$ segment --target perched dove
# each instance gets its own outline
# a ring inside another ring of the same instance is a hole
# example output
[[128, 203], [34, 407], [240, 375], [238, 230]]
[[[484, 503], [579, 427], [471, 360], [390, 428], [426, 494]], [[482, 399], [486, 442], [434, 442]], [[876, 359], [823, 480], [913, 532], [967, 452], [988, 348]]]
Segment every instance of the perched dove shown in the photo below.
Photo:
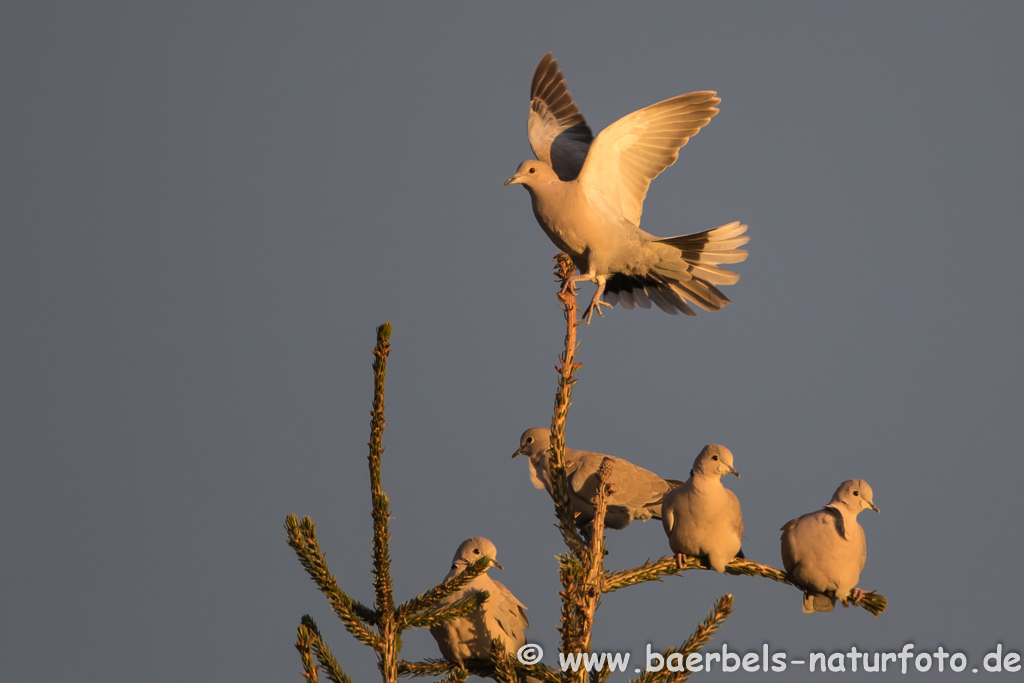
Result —
[[743, 557], [741, 547], [744, 528], [740, 504], [736, 495], [722, 485], [721, 478], [727, 474], [741, 475], [733, 466], [733, 454], [724, 445], [711, 444], [704, 447], [695, 460], [690, 477], [683, 485], [666, 494], [662, 507], [662, 522], [672, 550], [675, 554], [677, 565], [681, 567], [687, 555], [707, 558], [711, 567], [721, 573], [734, 557]]
[[621, 302], [625, 308], [650, 308], [651, 302], [670, 314], [696, 315], [687, 300], [708, 311], [717, 310], [731, 302], [715, 285], [735, 284], [740, 276], [718, 265], [743, 262], [748, 252], [737, 248], [749, 241], [745, 225], [735, 222], [701, 233], [661, 238], [639, 229], [643, 204], [651, 181], [677, 160], [678, 152], [717, 112], [720, 100], [712, 90], [681, 95], [631, 113], [607, 127], [595, 139], [567, 89], [556, 61], [549, 52], [539, 63], [532, 78], [528, 138], [537, 160], [524, 161], [505, 185], [522, 184], [530, 194], [535, 218], [554, 244], [569, 255], [580, 274], [575, 279], [593, 281], [598, 287], [585, 313], [589, 324], [595, 310]]
[[[486, 570], [458, 591], [437, 603], [444, 606], [476, 592], [487, 591], [489, 596], [481, 608], [467, 617], [455, 619], [429, 629], [443, 657], [450, 662], [462, 665], [468, 660], [483, 660], [490, 659], [489, 649], [493, 638], [500, 638], [505, 644], [506, 652], [513, 655], [526, 643], [524, 630], [530, 626], [525, 612], [526, 607], [501, 583], [489, 577]], [[454, 578], [469, 565], [486, 556], [491, 559], [491, 566], [504, 568], [494, 560], [497, 551], [493, 543], [483, 537], [473, 537], [463, 542], [456, 551], [451, 569], [444, 579]]]
[[[623, 529], [633, 520], [646, 520], [660, 517], [662, 500], [666, 493], [683, 482], [666, 480], [651, 472], [620, 458], [566, 448], [565, 453], [571, 505], [579, 525], [584, 526], [593, 519], [595, 509], [590, 501], [597, 493], [598, 480], [597, 473], [604, 459], [611, 458], [613, 465], [611, 482], [613, 490], [608, 500], [605, 527], [613, 529]], [[530, 477], [536, 488], [543, 488], [553, 495], [549, 466], [550, 454], [550, 430], [541, 426], [527, 429], [521, 436], [519, 449], [511, 456], [525, 455], [529, 457]]]
[[880, 512], [874, 502], [871, 488], [864, 480], [847, 480], [840, 485], [827, 505], [820, 510], [795, 518], [782, 527], [781, 548], [783, 564], [791, 579], [805, 589], [802, 612], [833, 612], [837, 597], [846, 602], [848, 595], [854, 604], [861, 599], [862, 592], [856, 585], [866, 560], [866, 541], [864, 533], [856, 518], [861, 511], [868, 508]]

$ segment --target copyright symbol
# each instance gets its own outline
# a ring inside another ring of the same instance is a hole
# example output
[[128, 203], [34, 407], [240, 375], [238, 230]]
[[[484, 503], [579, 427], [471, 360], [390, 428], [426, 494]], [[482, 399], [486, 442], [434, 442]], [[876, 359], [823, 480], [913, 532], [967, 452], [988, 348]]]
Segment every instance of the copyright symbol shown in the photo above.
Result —
[[517, 650], [517, 658], [519, 662], [525, 665], [533, 665], [540, 661], [543, 656], [543, 650], [540, 645], [527, 643]]

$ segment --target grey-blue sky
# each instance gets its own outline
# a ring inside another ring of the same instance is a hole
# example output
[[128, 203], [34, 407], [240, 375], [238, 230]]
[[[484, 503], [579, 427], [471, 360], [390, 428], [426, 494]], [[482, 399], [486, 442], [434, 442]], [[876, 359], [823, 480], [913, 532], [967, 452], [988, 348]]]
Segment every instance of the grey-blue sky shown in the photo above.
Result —
[[[570, 445], [623, 456], [669, 477], [683, 477], [702, 444], [729, 445], [744, 478], [730, 483], [745, 507], [747, 556], [778, 565], [778, 526], [826, 502], [840, 480], [858, 476], [872, 483], [882, 516], [862, 515], [870, 552], [861, 585], [885, 592], [892, 605], [879, 621], [859, 610], [803, 617], [796, 591], [764, 581], [696, 574], [607, 596], [594, 646], [633, 651], [679, 643], [722, 591], [734, 592], [738, 605], [716, 645], [789, 651], [944, 647], [967, 651], [975, 664], [997, 641], [1021, 650], [1023, 600], [1010, 579], [1021, 566], [1021, 333], [1020, 212], [1021, 10], [1013, 3], [707, 4], [573, 8], [542, 4], [367, 7], [273, 3], [45, 5], [7, 2], [0, 25], [0, 186], [5, 226], [0, 236], [2, 503], [0, 679], [17, 681], [205, 678], [280, 679], [299, 675], [292, 641], [299, 616], [313, 613], [348, 670], [363, 682], [376, 676], [372, 656], [343, 633], [285, 545], [281, 523], [288, 512], [313, 515], [342, 586], [369, 600], [369, 523], [365, 468], [373, 329], [386, 319], [394, 325], [383, 484], [392, 497], [396, 589], [406, 597], [443, 578], [457, 543], [480, 534], [497, 543], [505, 582], [530, 609], [532, 639], [554, 652], [557, 618], [555, 554], [561, 550], [547, 496], [531, 487], [523, 463], [508, 460], [522, 429], [549, 421], [561, 331], [548, 262], [555, 250], [533, 221], [525, 191], [500, 185], [529, 153], [525, 132], [529, 77], [540, 56], [552, 49], [594, 131], [636, 108], [686, 91], [715, 88], [723, 110], [651, 187], [642, 227], [660, 236], [702, 230], [736, 219], [750, 223], [750, 253], [728, 309], [691, 320], [617, 308], [582, 334], [582, 370], [569, 423]], [[621, 568], [669, 552], [656, 522], [611, 534], [609, 565]], [[436, 655], [426, 631], [405, 637], [407, 657]]]

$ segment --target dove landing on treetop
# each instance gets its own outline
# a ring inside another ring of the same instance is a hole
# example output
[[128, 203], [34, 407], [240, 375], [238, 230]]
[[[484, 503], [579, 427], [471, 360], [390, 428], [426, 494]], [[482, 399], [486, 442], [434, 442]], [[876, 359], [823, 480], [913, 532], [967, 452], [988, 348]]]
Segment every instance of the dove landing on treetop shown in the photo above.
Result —
[[744, 223], [734, 222], [702, 233], [660, 238], [638, 228], [649, 183], [678, 158], [678, 150], [718, 113], [719, 99], [714, 91], [701, 91], [677, 96], [631, 113], [607, 127], [595, 139], [570, 94], [556, 62], [549, 52], [537, 66], [532, 79], [528, 137], [537, 160], [523, 162], [505, 185], [522, 184], [530, 194], [536, 220], [555, 245], [569, 255], [580, 274], [573, 279], [593, 281], [598, 287], [584, 315], [589, 323], [595, 311], [620, 301], [625, 308], [649, 308], [652, 302], [667, 313], [696, 315], [688, 301], [708, 311], [717, 310], [731, 302], [715, 285], [735, 284], [740, 276], [718, 266], [745, 261], [747, 252], [738, 248], [749, 241]]

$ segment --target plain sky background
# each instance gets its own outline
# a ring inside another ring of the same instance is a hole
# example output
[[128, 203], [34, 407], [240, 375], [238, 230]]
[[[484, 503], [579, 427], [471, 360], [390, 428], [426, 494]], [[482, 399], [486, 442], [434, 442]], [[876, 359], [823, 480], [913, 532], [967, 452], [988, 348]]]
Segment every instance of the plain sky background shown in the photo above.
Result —
[[[844, 478], [866, 478], [883, 514], [862, 513], [870, 553], [860, 583], [889, 597], [880, 620], [857, 608], [804, 617], [798, 591], [766, 580], [698, 572], [606, 596], [597, 617], [594, 648], [642, 653], [681, 643], [721, 593], [734, 593], [736, 610], [709, 647], [784, 652], [930, 650], [963, 651], [975, 667], [994, 646], [1024, 651], [1022, 388], [1023, 8], [1014, 2], [549, 4], [543, 3], [78, 3], [4, 2], [0, 10], [0, 374], [0, 681], [300, 681], [294, 631], [303, 613], [312, 614], [347, 671], [361, 683], [377, 679], [374, 655], [344, 632], [284, 541], [285, 515], [311, 515], [341, 586], [366, 603], [372, 600], [367, 450], [374, 329], [392, 321], [383, 482], [392, 500], [393, 572], [399, 601], [441, 580], [460, 541], [481, 534], [497, 544], [501, 579], [529, 608], [531, 638], [555, 657], [558, 615], [556, 555], [563, 551], [549, 498], [530, 484], [524, 461], [509, 459], [524, 428], [549, 424], [563, 327], [551, 271], [555, 248], [536, 225], [525, 190], [501, 185], [530, 153], [525, 132], [530, 77], [538, 60], [551, 49], [594, 133], [635, 109], [680, 93], [713, 88], [722, 97], [721, 112], [650, 187], [642, 227], [660, 236], [696, 232], [739, 219], [749, 224], [750, 252], [727, 309], [690, 318], [616, 307], [581, 333], [581, 369], [568, 425], [569, 445], [627, 458], [666, 477], [683, 479], [704, 443], [730, 446], [743, 479], [726, 481], [744, 504], [747, 557], [779, 567], [779, 526], [824, 504]], [[670, 552], [657, 521], [608, 533], [609, 568], [625, 568]], [[428, 631], [406, 633], [404, 658], [438, 657]]]

